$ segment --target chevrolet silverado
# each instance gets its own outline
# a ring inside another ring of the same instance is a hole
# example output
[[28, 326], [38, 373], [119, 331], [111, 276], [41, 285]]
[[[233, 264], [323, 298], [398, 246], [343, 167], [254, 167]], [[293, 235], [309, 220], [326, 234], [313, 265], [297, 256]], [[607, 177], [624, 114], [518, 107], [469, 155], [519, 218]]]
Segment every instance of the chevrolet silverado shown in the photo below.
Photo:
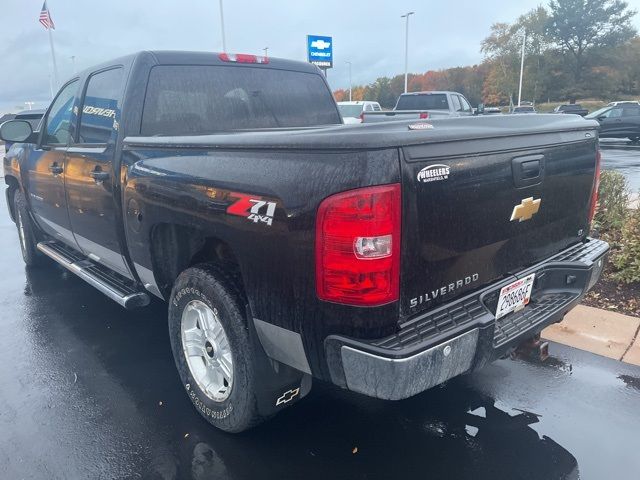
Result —
[[597, 122], [570, 115], [470, 117], [344, 126], [323, 74], [312, 64], [247, 55], [157, 51], [134, 54], [81, 72], [64, 83], [35, 132], [27, 121], [13, 120], [0, 126], [0, 138], [19, 143], [4, 160], [7, 203], [16, 225], [24, 262], [31, 268], [54, 260], [126, 308], [145, 307], [153, 295], [168, 303], [168, 321], [158, 318], [158, 328], [168, 328], [177, 371], [184, 390], [199, 413], [214, 426], [232, 432], [245, 430], [308, 395], [314, 377], [358, 393], [389, 400], [405, 399], [512, 352], [572, 309], [599, 278], [609, 245], [587, 236], [597, 200], [599, 162]]

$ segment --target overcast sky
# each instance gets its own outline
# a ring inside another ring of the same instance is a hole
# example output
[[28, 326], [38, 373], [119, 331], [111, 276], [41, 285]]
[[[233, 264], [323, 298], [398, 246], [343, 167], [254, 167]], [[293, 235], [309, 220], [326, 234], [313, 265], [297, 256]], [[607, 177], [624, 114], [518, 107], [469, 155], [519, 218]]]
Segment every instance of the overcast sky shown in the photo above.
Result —
[[[509, 22], [542, 2], [538, 0], [390, 0], [224, 0], [227, 51], [262, 54], [262, 48], [269, 47], [269, 56], [306, 60], [306, 34], [331, 35], [334, 40], [334, 67], [327, 75], [332, 88], [348, 88], [348, 60], [353, 63], [353, 85], [371, 82], [380, 76], [390, 76], [404, 71], [404, 20], [399, 16], [408, 11], [416, 12], [410, 19], [409, 70], [415, 72], [473, 64], [481, 61], [480, 44], [494, 22]], [[47, 0], [56, 27], [53, 36], [61, 82], [72, 74], [71, 56], [75, 56], [76, 69], [81, 69], [106, 60], [144, 49], [218, 51], [222, 49], [218, 0]], [[0, 112], [14, 110], [26, 101], [37, 101], [36, 106], [44, 106], [50, 98], [51, 57], [47, 32], [38, 21], [42, 0], [0, 0]], [[631, 6], [640, 11], [640, 0], [631, 0]], [[640, 15], [633, 21], [640, 31]]]

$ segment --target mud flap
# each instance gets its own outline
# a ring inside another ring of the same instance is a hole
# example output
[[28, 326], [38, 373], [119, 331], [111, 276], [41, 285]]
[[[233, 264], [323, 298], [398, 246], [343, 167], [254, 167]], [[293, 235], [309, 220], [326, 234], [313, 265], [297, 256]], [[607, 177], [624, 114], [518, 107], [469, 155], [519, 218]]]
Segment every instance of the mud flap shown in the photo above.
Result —
[[[308, 394], [311, 389], [312, 383], [312, 376], [268, 357], [263, 348], [253, 322], [249, 321], [249, 334], [254, 354], [252, 360], [254, 364], [256, 376], [256, 397], [259, 413], [263, 416], [270, 416], [295, 403]], [[252, 318], [250, 309], [247, 305], [247, 318]]]

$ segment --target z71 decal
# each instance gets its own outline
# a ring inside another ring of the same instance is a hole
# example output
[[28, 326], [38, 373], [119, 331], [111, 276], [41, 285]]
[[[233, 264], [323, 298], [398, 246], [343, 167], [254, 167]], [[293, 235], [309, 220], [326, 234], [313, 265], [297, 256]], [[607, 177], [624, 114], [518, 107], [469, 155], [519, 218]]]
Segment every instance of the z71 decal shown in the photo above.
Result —
[[226, 209], [228, 214], [245, 217], [255, 223], [261, 222], [270, 226], [272, 225], [276, 207], [276, 202], [262, 200], [263, 197], [232, 192], [230, 196], [238, 199]]

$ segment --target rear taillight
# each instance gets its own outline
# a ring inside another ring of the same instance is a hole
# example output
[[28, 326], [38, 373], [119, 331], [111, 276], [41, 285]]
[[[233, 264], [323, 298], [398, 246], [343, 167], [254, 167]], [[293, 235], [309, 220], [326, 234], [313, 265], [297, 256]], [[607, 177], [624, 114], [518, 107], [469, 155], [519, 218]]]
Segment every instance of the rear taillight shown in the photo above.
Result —
[[359, 116], [360, 123], [363, 123], [364, 121], [364, 112], [362, 112]]
[[601, 172], [601, 155], [599, 147], [596, 152], [595, 176], [592, 190], [590, 208], [588, 220], [590, 224], [594, 218], [597, 206]]
[[419, 118], [422, 119], [428, 119], [429, 117], [429, 116], [428, 112], [423, 112], [419, 114]]
[[322, 300], [358, 306], [378, 306], [398, 300], [399, 294], [401, 202], [400, 183], [364, 188], [336, 194], [323, 200], [318, 209], [316, 228], [316, 289], [318, 297]]
[[223, 53], [219, 53], [219, 59], [226, 62], [244, 63], [263, 64], [268, 64], [269, 62], [268, 57], [265, 57], [247, 54], [239, 54]]

